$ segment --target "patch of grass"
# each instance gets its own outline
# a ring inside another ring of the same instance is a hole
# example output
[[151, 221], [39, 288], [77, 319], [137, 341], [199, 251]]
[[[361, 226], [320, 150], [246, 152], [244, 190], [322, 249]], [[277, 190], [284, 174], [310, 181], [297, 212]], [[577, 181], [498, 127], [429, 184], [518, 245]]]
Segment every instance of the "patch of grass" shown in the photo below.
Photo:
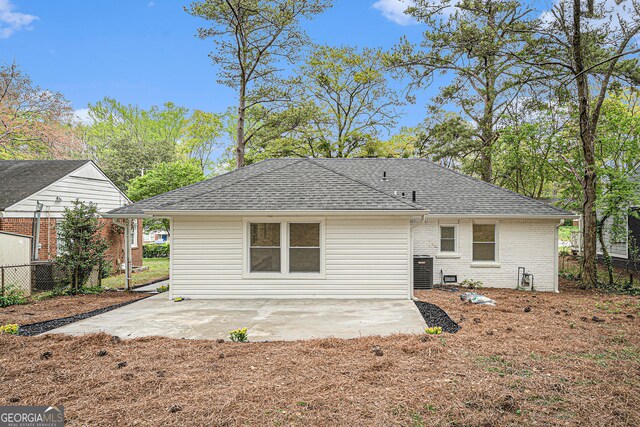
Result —
[[507, 360], [501, 356], [497, 356], [481, 356], [476, 359], [476, 363], [484, 368], [486, 372], [496, 373], [501, 377], [508, 375], [517, 375], [526, 378], [533, 376], [532, 372], [526, 369], [517, 369], [511, 361]]
[[560, 226], [558, 230], [559, 239], [563, 241], [570, 241], [572, 233], [578, 232], [580, 227], [576, 226]]
[[[145, 258], [143, 261], [143, 265], [149, 267], [149, 269], [132, 275], [132, 286], [137, 286], [149, 283], [153, 281], [169, 278], [169, 258]], [[102, 280], [102, 287], [109, 289], [120, 289], [124, 288], [124, 274], [119, 274], [108, 277]]]

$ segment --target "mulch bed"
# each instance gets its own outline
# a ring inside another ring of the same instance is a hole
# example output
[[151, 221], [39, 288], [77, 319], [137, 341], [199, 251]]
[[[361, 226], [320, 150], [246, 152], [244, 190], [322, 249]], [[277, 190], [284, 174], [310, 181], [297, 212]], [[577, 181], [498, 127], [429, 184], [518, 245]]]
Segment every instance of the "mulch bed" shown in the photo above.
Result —
[[127, 302], [134, 301], [148, 296], [148, 294], [137, 292], [108, 291], [101, 294], [87, 295], [79, 295], [61, 296], [49, 298], [37, 301], [31, 301], [27, 304], [23, 305], [16, 305], [0, 308], [0, 325], [8, 324], [29, 325], [74, 316]]
[[556, 294], [482, 288], [482, 293], [498, 303], [493, 307], [463, 304], [456, 293], [437, 291], [415, 292], [420, 299], [443, 308], [462, 328], [457, 334], [436, 336], [401, 335], [352, 339], [329, 339], [292, 342], [244, 343], [186, 340], [153, 337], [121, 340], [102, 333], [78, 337], [45, 334], [36, 337], [0, 336], [0, 405], [64, 405], [67, 426], [100, 425], [232, 426], [253, 425], [333, 426], [337, 425], [412, 426], [514, 426], [518, 425], [570, 426], [627, 426], [640, 424], [640, 298], [571, 290]]
[[441, 327], [443, 332], [451, 333], [455, 333], [460, 330], [460, 326], [450, 318], [448, 314], [437, 305], [422, 301], [414, 301], [418, 309], [429, 327], [434, 327], [438, 326]]
[[19, 335], [24, 336], [35, 336], [54, 329], [88, 318], [125, 306], [140, 300], [141, 298], [132, 300], [87, 312], [75, 315], [27, 325], [21, 325], [19, 328]]

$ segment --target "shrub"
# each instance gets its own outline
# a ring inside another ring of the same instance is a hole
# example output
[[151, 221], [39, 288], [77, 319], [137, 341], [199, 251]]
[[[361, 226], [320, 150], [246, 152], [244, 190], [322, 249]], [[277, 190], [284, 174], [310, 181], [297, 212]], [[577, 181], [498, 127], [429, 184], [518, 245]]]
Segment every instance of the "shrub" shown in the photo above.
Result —
[[248, 328], [241, 328], [229, 332], [230, 337], [231, 341], [236, 342], [247, 342], [248, 340]]
[[100, 270], [101, 278], [105, 278], [110, 277], [113, 273], [113, 263], [108, 260], [105, 259], [101, 264], [100, 266]]
[[10, 284], [5, 287], [4, 295], [0, 295], [0, 307], [5, 307], [13, 305], [20, 305], [25, 304], [28, 302], [25, 296], [25, 292], [16, 286]]
[[155, 290], [159, 293], [163, 293], [168, 291], [169, 289], [169, 285], [161, 285]]
[[18, 335], [19, 325], [15, 324], [6, 324], [8, 325], [0, 326], [0, 334], [3, 334]]
[[104, 293], [105, 289], [103, 287], [99, 286], [91, 287], [85, 287], [87, 286], [80, 288], [78, 292], [79, 294], [92, 295], [96, 295]]
[[170, 251], [170, 243], [165, 243], [163, 244], [147, 244], [143, 245], [143, 258], [164, 258], [169, 257]]
[[478, 280], [468, 279], [466, 279], [460, 283], [461, 286], [470, 289], [479, 289], [483, 287], [483, 282]]
[[425, 329], [425, 333], [431, 335], [438, 335], [442, 334], [442, 327], [436, 326], [434, 327], [429, 327]]
[[70, 284], [74, 292], [78, 293], [90, 275], [94, 267], [105, 264], [104, 255], [109, 246], [107, 240], [101, 236], [102, 226], [100, 222], [97, 205], [90, 203], [86, 203], [75, 200], [72, 208], [65, 208], [63, 220], [57, 223], [58, 240], [62, 253], [56, 260], [56, 264], [61, 268], [66, 278], [65, 283]]

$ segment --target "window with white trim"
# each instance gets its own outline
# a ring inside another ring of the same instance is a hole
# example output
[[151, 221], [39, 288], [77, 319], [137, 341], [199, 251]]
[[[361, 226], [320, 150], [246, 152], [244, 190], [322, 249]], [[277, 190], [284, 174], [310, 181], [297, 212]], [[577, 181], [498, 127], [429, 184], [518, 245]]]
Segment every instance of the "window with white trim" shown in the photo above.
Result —
[[133, 248], [137, 248], [138, 246], [138, 221], [139, 220], [135, 219], [131, 221], [131, 247]]
[[496, 261], [496, 224], [473, 224], [473, 261]]
[[320, 223], [289, 223], [289, 273], [320, 273]]
[[280, 242], [281, 228], [281, 223], [250, 223], [249, 272], [281, 272], [281, 249]]
[[440, 226], [440, 252], [445, 253], [456, 253], [456, 226]]
[[247, 222], [248, 236], [246, 240], [246, 273], [265, 278], [291, 275], [297, 277], [323, 273], [323, 241], [323, 221], [294, 221], [277, 221], [271, 222], [267, 219]]

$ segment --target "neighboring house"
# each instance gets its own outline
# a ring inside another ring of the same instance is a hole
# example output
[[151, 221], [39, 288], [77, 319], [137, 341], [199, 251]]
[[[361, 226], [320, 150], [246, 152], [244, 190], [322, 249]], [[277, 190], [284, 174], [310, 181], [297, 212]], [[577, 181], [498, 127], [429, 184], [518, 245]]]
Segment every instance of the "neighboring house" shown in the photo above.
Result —
[[[640, 219], [637, 218], [640, 216], [640, 207], [631, 207], [630, 210], [636, 214], [629, 213], [623, 218], [623, 222], [616, 227], [620, 229], [616, 232], [613, 232], [613, 220], [608, 218], [605, 222], [605, 226], [603, 232], [603, 238], [614, 265], [631, 268], [640, 271]], [[597, 245], [599, 255], [602, 255], [602, 248], [599, 241]]]
[[[59, 251], [57, 240], [57, 223], [61, 220], [65, 208], [73, 206], [72, 202], [76, 200], [96, 203], [100, 214], [131, 203], [123, 193], [115, 186], [93, 162], [88, 160], [44, 160], [42, 161], [0, 161], [0, 231], [19, 234], [32, 237], [31, 260], [49, 260], [55, 258]], [[104, 226], [101, 234], [111, 243], [106, 256], [117, 270], [123, 261], [123, 239], [112, 219], [102, 219]], [[142, 252], [141, 248], [142, 236], [142, 226], [134, 233], [132, 255], [134, 265], [142, 265]]]
[[154, 243], [159, 244], [167, 243], [169, 238], [168, 232], [163, 230], [152, 230], [144, 233], [144, 244], [152, 244]]
[[[640, 206], [632, 206], [623, 210], [625, 214], [620, 223], [613, 227], [614, 223], [612, 218], [607, 218], [603, 231], [603, 239], [610, 255], [614, 265], [631, 268], [640, 271], [640, 218]], [[640, 166], [632, 175], [632, 181], [638, 182], [640, 187]], [[602, 256], [602, 248], [599, 240], [597, 243], [597, 253]]]
[[440, 273], [457, 276], [457, 280], [476, 279], [491, 287], [516, 288], [519, 266], [535, 276], [535, 289], [547, 291], [558, 291], [558, 228], [561, 219], [574, 218], [571, 213], [483, 182], [425, 160], [417, 159], [272, 159], [111, 211], [107, 216], [116, 218], [165, 217], [171, 220], [171, 280], [170, 297], [207, 298], [412, 298], [414, 256], [432, 256], [434, 281], [440, 282]]

